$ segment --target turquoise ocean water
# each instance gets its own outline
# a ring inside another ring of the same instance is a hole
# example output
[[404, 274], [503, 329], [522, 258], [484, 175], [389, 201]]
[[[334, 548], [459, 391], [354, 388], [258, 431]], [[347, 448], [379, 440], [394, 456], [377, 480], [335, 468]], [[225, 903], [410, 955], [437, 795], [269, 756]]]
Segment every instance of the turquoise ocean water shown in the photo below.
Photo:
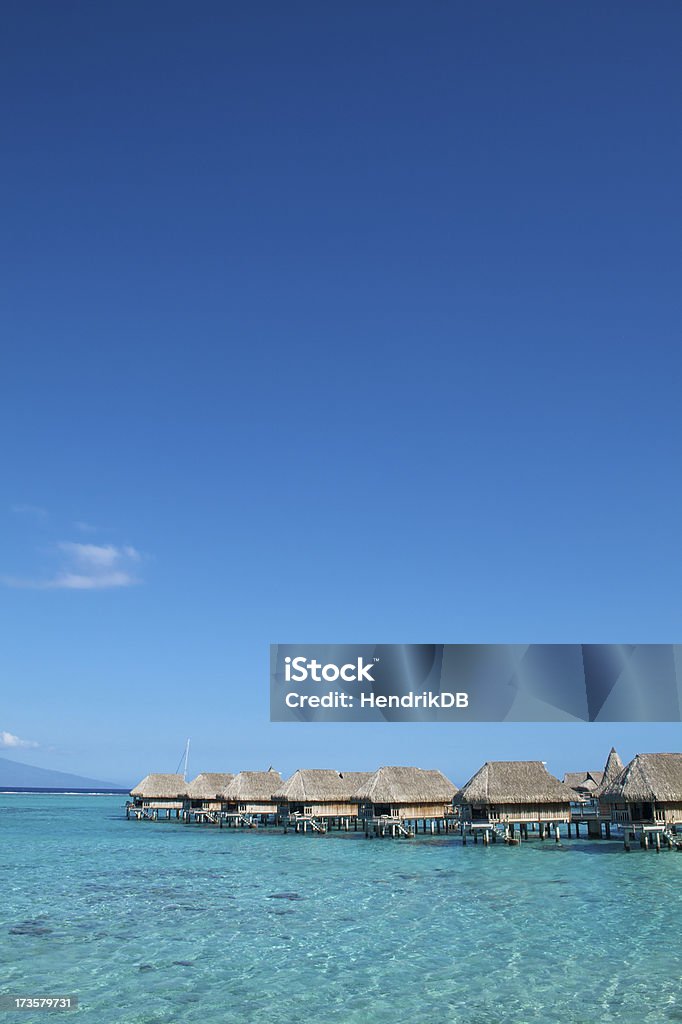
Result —
[[[534, 841], [520, 847], [462, 845], [459, 838], [366, 841], [359, 835], [300, 836], [270, 831], [249, 832], [125, 820], [122, 796], [0, 795], [0, 993], [78, 994], [82, 1008], [58, 1017], [102, 1024], [233, 1024], [245, 1022], [352, 1024], [543, 1022], [556, 1019], [571, 1024], [635, 1024], [682, 1021], [682, 854], [624, 851], [620, 842], [565, 841], [562, 847]], [[47, 1012], [0, 1012], [0, 1021], [32, 1023], [56, 1018]]]

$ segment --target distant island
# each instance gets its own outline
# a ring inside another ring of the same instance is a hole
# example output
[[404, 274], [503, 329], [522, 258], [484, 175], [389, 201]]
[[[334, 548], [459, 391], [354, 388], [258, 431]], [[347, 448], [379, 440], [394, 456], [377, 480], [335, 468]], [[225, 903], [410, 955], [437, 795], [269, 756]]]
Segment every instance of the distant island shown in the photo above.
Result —
[[125, 787], [104, 781], [29, 765], [0, 757], [0, 790], [33, 790], [54, 791], [73, 790], [126, 792]]

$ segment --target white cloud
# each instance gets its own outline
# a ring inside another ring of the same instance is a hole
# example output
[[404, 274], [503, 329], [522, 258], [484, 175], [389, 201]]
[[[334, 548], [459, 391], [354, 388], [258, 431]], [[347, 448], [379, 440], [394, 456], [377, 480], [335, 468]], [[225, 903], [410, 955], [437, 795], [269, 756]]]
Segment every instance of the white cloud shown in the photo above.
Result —
[[140, 582], [129, 573], [122, 571], [109, 571], [105, 572], [98, 572], [91, 575], [74, 573], [62, 573], [43, 585], [43, 589], [103, 589], [130, 586]]
[[23, 739], [6, 731], [0, 731], [0, 748], [36, 748], [40, 746], [37, 742]]
[[140, 562], [142, 556], [135, 548], [129, 545], [124, 546], [84, 544], [67, 541], [58, 543], [57, 548], [65, 557], [65, 564], [53, 577], [41, 580], [6, 577], [2, 580], [5, 585], [16, 588], [49, 590], [58, 589], [87, 590], [119, 588], [131, 586], [140, 582], [131, 571], [132, 566]]
[[89, 570], [98, 570], [112, 567], [123, 557], [129, 557], [129, 552], [138, 553], [132, 548], [118, 548], [113, 545], [103, 545], [85, 544], [70, 542], [60, 542], [59, 548], [70, 556], [76, 564], [80, 565]]

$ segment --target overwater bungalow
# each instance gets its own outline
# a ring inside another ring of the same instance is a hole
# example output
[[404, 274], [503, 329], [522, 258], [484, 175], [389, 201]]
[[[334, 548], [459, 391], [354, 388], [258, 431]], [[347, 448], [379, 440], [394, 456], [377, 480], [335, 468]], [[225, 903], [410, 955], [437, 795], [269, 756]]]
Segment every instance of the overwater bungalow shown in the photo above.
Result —
[[208, 814], [208, 820], [215, 820], [215, 815], [222, 810], [223, 799], [222, 794], [235, 777], [233, 773], [201, 773], [188, 785], [189, 811], [197, 820], [204, 820]]
[[682, 826], [682, 753], [640, 753], [635, 756], [623, 770], [600, 790], [600, 802], [611, 808], [613, 819], [626, 827], [633, 826], [644, 834], [650, 831], [674, 831], [675, 826]]
[[[452, 803], [458, 788], [438, 770], [427, 770], [414, 767], [383, 766], [376, 771], [356, 790], [355, 797], [359, 805], [359, 814], [365, 821], [374, 823], [375, 829], [383, 829], [382, 819], [397, 825], [399, 834], [406, 834], [409, 830], [404, 823], [411, 823], [415, 831], [420, 820], [424, 831], [428, 828], [440, 831], [441, 824], [452, 816]], [[376, 834], [397, 834], [393, 827], [390, 833], [382, 830]]]
[[130, 791], [131, 801], [126, 806], [127, 817], [133, 815], [139, 819], [144, 818], [156, 819], [163, 818], [180, 817], [188, 797], [188, 785], [182, 774], [165, 774], [153, 773], [148, 775]]
[[549, 773], [542, 761], [494, 761], [485, 763], [458, 793], [455, 801], [461, 808], [463, 833], [482, 831], [485, 841], [502, 834], [507, 841], [514, 840], [515, 825], [519, 825], [522, 838], [527, 838], [528, 826], [537, 827], [543, 839], [553, 827], [558, 841], [560, 824], [571, 821], [571, 802], [575, 795], [572, 790]]
[[306, 831], [309, 824], [314, 831], [324, 831], [334, 823], [340, 828], [349, 828], [351, 821], [356, 828], [359, 813], [356, 792], [371, 776], [371, 772], [340, 772], [329, 769], [299, 769], [273, 795], [277, 802], [279, 816], [295, 826], [297, 831]]
[[271, 768], [267, 771], [243, 771], [234, 776], [221, 794], [222, 811], [229, 815], [234, 816], [237, 822], [254, 824], [257, 818], [262, 824], [267, 824], [270, 819], [277, 816], [277, 803], [272, 794], [281, 789], [282, 780], [279, 772]]

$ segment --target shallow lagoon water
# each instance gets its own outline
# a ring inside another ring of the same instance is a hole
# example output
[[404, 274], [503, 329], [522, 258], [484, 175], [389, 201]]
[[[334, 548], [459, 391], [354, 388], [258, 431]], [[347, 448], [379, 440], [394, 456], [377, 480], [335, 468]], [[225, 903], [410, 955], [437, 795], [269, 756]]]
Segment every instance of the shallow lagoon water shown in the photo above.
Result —
[[[625, 853], [620, 842], [532, 842], [518, 847], [467, 845], [449, 837], [367, 841], [360, 835], [301, 836], [266, 830], [248, 832], [126, 820], [121, 796], [0, 795], [0, 964], [0, 993], [78, 994], [81, 1008], [58, 1017], [100, 1024], [228, 1024], [316, 1022], [327, 1024], [405, 1024], [420, 1021], [484, 1024], [560, 1021], [576, 1024], [637, 1024], [682, 1021], [682, 855], [673, 851]], [[0, 1013], [0, 1020], [30, 1024], [55, 1018], [48, 1013]]]

